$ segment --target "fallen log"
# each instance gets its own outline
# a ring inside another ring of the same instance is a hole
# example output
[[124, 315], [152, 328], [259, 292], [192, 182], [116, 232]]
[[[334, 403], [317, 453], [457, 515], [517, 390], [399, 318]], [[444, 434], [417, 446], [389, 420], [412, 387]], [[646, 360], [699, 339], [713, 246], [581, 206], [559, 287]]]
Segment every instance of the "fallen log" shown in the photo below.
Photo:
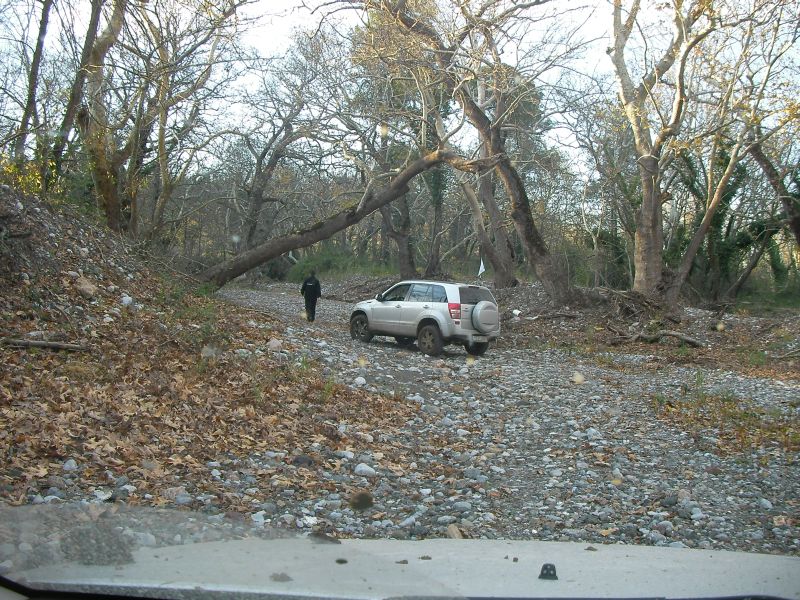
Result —
[[660, 330], [650, 334], [642, 332], [629, 336], [624, 336], [611, 342], [612, 346], [617, 344], [641, 341], [652, 343], [660, 341], [662, 337], [673, 337], [678, 339], [693, 347], [701, 348], [705, 345], [698, 340], [682, 333], [671, 330]]
[[79, 351], [88, 351], [88, 348], [84, 346], [76, 344], [52, 341], [34, 340], [27, 340], [8, 338], [0, 338], [0, 345], [23, 348], [45, 348], [58, 350]]

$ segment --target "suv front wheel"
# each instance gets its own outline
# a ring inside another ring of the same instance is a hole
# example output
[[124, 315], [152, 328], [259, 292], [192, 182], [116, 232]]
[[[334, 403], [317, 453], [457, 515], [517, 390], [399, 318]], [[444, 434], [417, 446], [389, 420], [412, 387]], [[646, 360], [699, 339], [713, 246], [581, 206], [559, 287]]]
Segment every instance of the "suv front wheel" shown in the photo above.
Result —
[[372, 339], [373, 335], [369, 330], [367, 317], [363, 314], [357, 314], [350, 319], [350, 329], [351, 337], [365, 343], [369, 342]]
[[417, 344], [420, 350], [424, 353], [431, 356], [439, 356], [443, 350], [443, 339], [438, 327], [432, 324], [428, 324], [420, 328], [417, 337]]

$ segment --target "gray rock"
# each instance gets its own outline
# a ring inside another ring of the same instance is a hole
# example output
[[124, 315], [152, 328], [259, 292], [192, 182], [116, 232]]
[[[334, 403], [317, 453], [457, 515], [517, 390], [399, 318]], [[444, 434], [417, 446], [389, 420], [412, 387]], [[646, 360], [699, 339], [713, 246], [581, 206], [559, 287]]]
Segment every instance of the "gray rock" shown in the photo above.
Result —
[[175, 500], [175, 504], [181, 506], [185, 506], [191, 504], [194, 500], [192, 496], [188, 494], [177, 494]]
[[665, 542], [667, 538], [664, 535], [657, 531], [653, 530], [648, 533], [646, 537], [648, 540], [655, 544], [661, 543]]
[[585, 431], [586, 436], [588, 440], [598, 440], [603, 437], [599, 430], [591, 427]]
[[378, 474], [373, 468], [366, 464], [362, 462], [357, 465], [354, 469], [354, 473], [357, 475], [367, 477], [374, 477]]
[[661, 499], [660, 503], [662, 507], [670, 508], [676, 506], [678, 502], [678, 496], [675, 494], [669, 495]]
[[453, 503], [453, 509], [462, 512], [467, 512], [472, 510], [472, 504], [467, 501], [459, 501]]
[[454, 523], [458, 521], [457, 517], [449, 515], [445, 515], [437, 518], [437, 523], [441, 525], [448, 525]]
[[51, 487], [47, 490], [46, 494], [47, 496], [56, 497], [60, 499], [64, 499], [66, 497], [65, 493], [61, 490], [55, 487]]
[[273, 502], [268, 501], [260, 504], [260, 509], [268, 516], [272, 516], [278, 512], [278, 506]]
[[768, 500], [764, 498], [760, 498], [758, 501], [759, 506], [763, 509], [766, 510], [772, 510], [773, 508], [773, 503]]
[[668, 520], [663, 520], [656, 524], [655, 528], [663, 534], [668, 535], [674, 530], [674, 526], [672, 522]]
[[294, 515], [287, 513], [282, 515], [277, 519], [277, 520], [285, 525], [294, 525], [295, 523], [295, 519]]
[[62, 468], [63, 470], [69, 472], [78, 470], [78, 465], [75, 459], [70, 458], [63, 463]]
[[464, 477], [474, 480], [482, 475], [480, 469], [473, 467], [469, 467], [463, 470]]

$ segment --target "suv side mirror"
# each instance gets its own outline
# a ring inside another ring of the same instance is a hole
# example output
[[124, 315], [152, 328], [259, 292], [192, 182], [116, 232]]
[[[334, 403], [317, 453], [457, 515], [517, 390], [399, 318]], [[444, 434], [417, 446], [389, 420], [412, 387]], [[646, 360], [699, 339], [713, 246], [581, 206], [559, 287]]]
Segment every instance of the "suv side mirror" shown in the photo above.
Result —
[[384, 301], [383, 300], [383, 297], [381, 293], [377, 293], [379, 294], [376, 294], [375, 299], [380, 302]]

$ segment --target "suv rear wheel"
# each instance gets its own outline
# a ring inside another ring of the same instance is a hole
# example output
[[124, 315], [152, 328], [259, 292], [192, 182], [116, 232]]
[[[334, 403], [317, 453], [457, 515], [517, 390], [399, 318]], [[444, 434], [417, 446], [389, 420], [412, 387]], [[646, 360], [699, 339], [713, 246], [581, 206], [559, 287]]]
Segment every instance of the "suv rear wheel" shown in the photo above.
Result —
[[431, 356], [437, 356], [441, 354], [443, 350], [443, 339], [438, 327], [432, 324], [428, 324], [420, 328], [417, 338], [417, 344], [420, 350], [424, 353]]
[[365, 343], [369, 342], [372, 339], [373, 335], [369, 330], [367, 317], [363, 314], [357, 314], [350, 319], [350, 329], [351, 337]]
[[476, 356], [481, 356], [485, 353], [488, 348], [489, 344], [488, 342], [475, 342], [471, 343], [467, 342], [463, 344], [468, 354]]

